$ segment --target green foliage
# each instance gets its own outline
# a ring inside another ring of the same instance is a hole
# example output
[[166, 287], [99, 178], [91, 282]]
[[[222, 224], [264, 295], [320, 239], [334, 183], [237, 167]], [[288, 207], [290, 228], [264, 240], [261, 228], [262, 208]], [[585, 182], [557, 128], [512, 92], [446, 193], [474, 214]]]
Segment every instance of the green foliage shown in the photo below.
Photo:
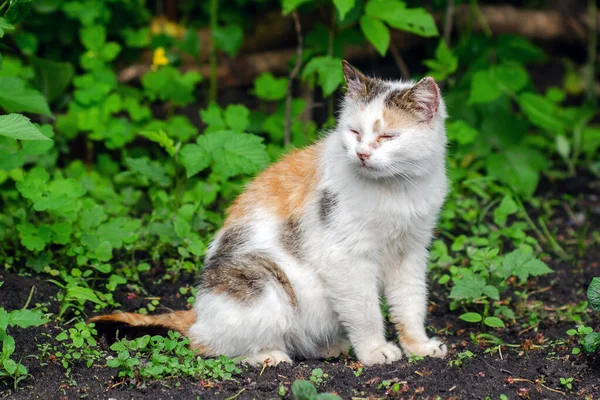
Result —
[[[25, 378], [28, 374], [27, 368], [20, 361], [15, 361], [12, 357], [15, 350], [15, 341], [8, 331], [8, 327], [14, 327], [25, 328], [39, 326], [49, 321], [41, 311], [24, 309], [8, 311], [0, 306], [0, 342], [2, 349], [0, 356], [0, 379], [9, 377], [13, 379], [15, 388], [21, 380]], [[1, 287], [4, 282], [0, 282]]]
[[77, 322], [73, 328], [69, 328], [68, 331], [63, 332], [56, 336], [55, 340], [61, 343], [62, 346], [53, 346], [54, 355], [61, 363], [69, 375], [75, 363], [80, 360], [85, 361], [86, 367], [90, 368], [93, 364], [103, 360], [105, 356], [105, 352], [100, 349], [94, 337], [98, 333], [94, 328], [94, 324], [87, 324], [84, 322]]
[[141, 383], [155, 380], [189, 376], [198, 379], [213, 379], [220, 380], [231, 379], [233, 374], [239, 374], [241, 371], [234, 362], [223, 356], [217, 359], [203, 359], [196, 354], [194, 350], [189, 348], [189, 340], [176, 332], [169, 331], [168, 337], [146, 335], [133, 340], [122, 340], [114, 343], [110, 349], [116, 352], [116, 356], [107, 358], [107, 366], [118, 369], [118, 376], [136, 380]]

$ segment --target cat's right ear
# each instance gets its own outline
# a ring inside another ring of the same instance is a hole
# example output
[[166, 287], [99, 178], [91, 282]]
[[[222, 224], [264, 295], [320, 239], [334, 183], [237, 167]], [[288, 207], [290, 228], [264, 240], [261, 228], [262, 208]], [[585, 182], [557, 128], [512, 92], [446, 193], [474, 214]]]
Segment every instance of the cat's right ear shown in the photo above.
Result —
[[345, 60], [344, 59], [342, 63], [343, 69], [344, 77], [347, 84], [347, 93], [351, 95], [363, 95], [366, 91], [366, 81], [368, 78], [353, 67], [350, 63]]

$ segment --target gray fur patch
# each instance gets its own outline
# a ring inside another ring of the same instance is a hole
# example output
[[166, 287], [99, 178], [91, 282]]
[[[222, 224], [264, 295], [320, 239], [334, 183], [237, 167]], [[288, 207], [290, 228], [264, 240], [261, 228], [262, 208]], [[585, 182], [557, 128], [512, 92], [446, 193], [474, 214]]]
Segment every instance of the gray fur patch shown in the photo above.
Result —
[[321, 197], [319, 203], [319, 217], [322, 223], [328, 225], [331, 221], [332, 216], [331, 216], [338, 204], [338, 196], [334, 193], [327, 189], [322, 191]]
[[248, 253], [215, 258], [211, 267], [203, 270], [201, 286], [216, 293], [225, 294], [241, 302], [250, 302], [261, 296], [268, 282], [274, 280], [279, 283], [289, 297], [293, 308], [297, 307], [296, 296], [289, 280], [285, 274], [273, 260], [264, 254], [254, 253]]
[[303, 243], [302, 232], [300, 224], [298, 220], [293, 217], [289, 217], [286, 221], [282, 227], [281, 237], [281, 241], [283, 246], [286, 251], [299, 260], [303, 260]]
[[242, 226], [234, 227], [229, 228], [224, 231], [218, 243], [218, 246], [211, 258], [205, 258], [204, 265], [205, 268], [211, 268], [214, 263], [219, 259], [225, 257], [231, 257], [243, 244], [249, 240], [250, 234], [247, 227]]

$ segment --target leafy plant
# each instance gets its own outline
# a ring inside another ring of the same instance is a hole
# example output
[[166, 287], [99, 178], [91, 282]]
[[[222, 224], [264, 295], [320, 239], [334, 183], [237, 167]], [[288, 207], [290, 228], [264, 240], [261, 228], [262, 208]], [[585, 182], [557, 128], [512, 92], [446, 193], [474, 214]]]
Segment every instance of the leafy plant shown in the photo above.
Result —
[[116, 357], [108, 357], [107, 362], [108, 367], [119, 369], [118, 376], [136, 380], [141, 383], [149, 381], [174, 377], [189, 376], [198, 379], [209, 379], [222, 380], [231, 379], [233, 374], [239, 374], [241, 371], [232, 360], [222, 356], [216, 359], [203, 359], [196, 354], [194, 350], [189, 348], [189, 340], [176, 332], [169, 331], [168, 337], [146, 335], [136, 339], [130, 340], [123, 339], [111, 345], [111, 349], [117, 353]]
[[[571, 329], [567, 331], [567, 335], [578, 338], [578, 344], [582, 345], [583, 349], [588, 353], [595, 353], [600, 347], [600, 333], [594, 332], [592, 328], [584, 325], [580, 325], [575, 329]], [[593, 310], [597, 312], [600, 311], [600, 278], [594, 277], [588, 289], [587, 293], [589, 304]], [[578, 347], [574, 347], [572, 350], [572, 354], [579, 354], [582, 350]]]
[[[49, 321], [41, 311], [24, 309], [8, 311], [0, 306], [0, 342], [2, 345], [2, 351], [0, 354], [0, 379], [9, 378], [13, 378], [15, 390], [19, 382], [27, 377], [28, 373], [27, 369], [20, 361], [16, 361], [12, 358], [16, 349], [14, 337], [9, 334], [8, 327], [14, 327], [25, 328], [39, 326]], [[4, 282], [0, 282], [1, 287]]]
[[292, 385], [291, 390], [293, 396], [295, 400], [333, 400], [340, 399], [340, 397], [334, 394], [327, 393], [323, 393], [319, 394], [313, 384], [307, 381], [303, 380], [296, 380]]

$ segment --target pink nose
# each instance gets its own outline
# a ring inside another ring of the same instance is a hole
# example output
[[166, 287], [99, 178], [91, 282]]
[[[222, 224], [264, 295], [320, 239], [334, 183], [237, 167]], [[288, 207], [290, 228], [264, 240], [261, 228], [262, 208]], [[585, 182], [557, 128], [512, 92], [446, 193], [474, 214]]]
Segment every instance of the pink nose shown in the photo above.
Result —
[[369, 153], [357, 152], [357, 155], [360, 160], [364, 162], [366, 160], [370, 157], [371, 154]]

